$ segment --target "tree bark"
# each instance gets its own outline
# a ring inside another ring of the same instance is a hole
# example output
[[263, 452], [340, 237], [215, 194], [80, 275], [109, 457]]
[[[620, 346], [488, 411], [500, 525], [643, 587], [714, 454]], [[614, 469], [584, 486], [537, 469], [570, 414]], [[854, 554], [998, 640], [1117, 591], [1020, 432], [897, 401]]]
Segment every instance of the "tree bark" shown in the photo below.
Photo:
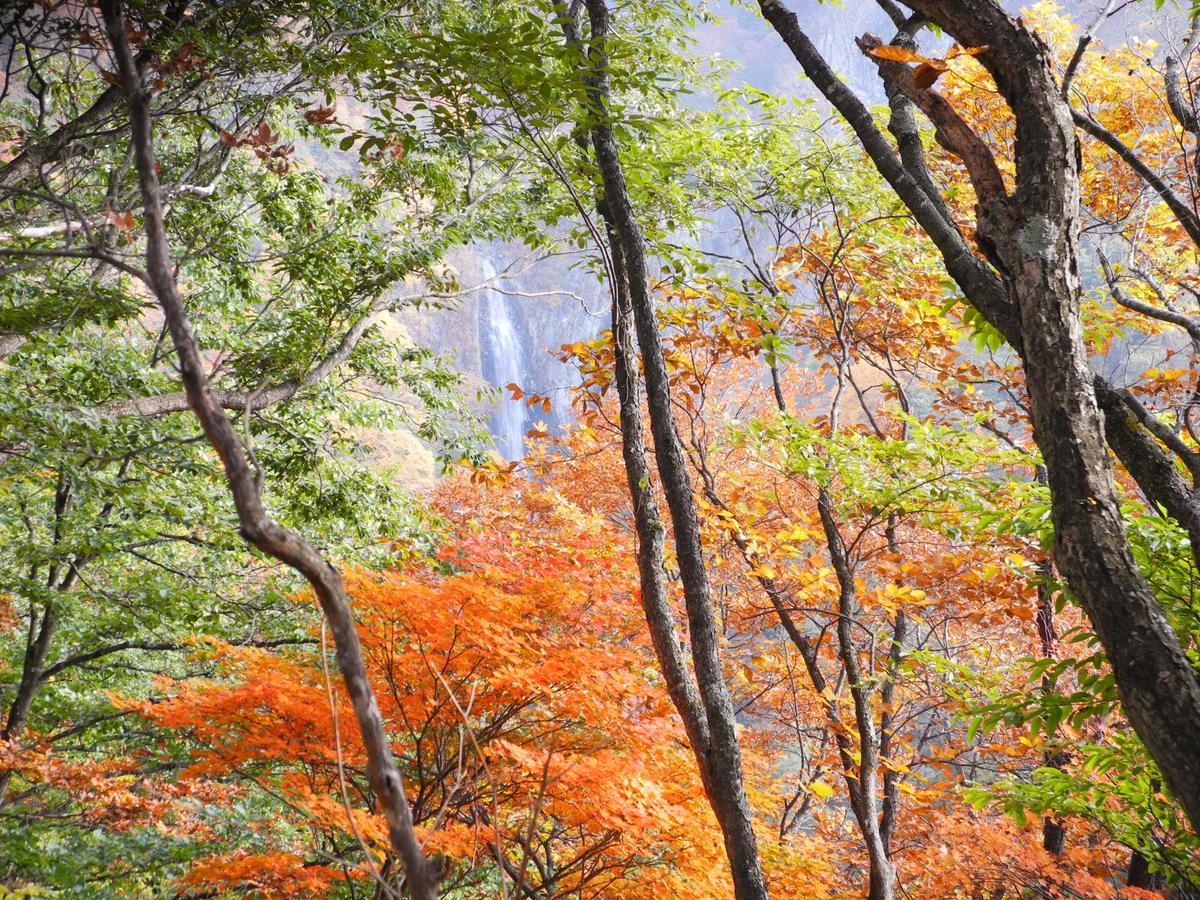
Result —
[[187, 313], [176, 283], [164, 225], [161, 192], [157, 176], [148, 93], [130, 51], [121, 0], [101, 0], [101, 8], [129, 112], [132, 146], [144, 208], [146, 244], [146, 282], [162, 309], [177, 354], [180, 374], [191, 406], [223, 465], [245, 540], [303, 575], [313, 588], [334, 638], [337, 660], [367, 754], [368, 778], [388, 825], [390, 842], [402, 861], [410, 892], [421, 900], [434, 900], [440, 878], [439, 868], [426, 858], [417, 839], [402, 778], [395, 764], [374, 692], [370, 685], [348, 597], [339, 572], [301, 537], [273, 520], [264, 507], [250, 463], [228, 416], [209, 388]]
[[[907, 5], [937, 24], [965, 46], [990, 48], [979, 56], [1015, 114], [1017, 190], [1011, 199], [981, 172], [978, 144], [934, 118], [940, 139], [967, 161], [979, 195], [978, 232], [999, 277], [973, 252], [953, 223], [944, 217], [876, 127], [866, 107], [835, 76], [789, 12], [776, 0], [760, 0], [760, 7], [815, 84], [852, 127], [875, 164], [941, 251], [947, 268], [971, 303], [1009, 340], [1024, 362], [1035, 436], [1046, 464], [1052, 497], [1057, 563], [1084, 609], [1112, 665], [1124, 709], [1195, 826], [1200, 820], [1200, 682], [1133, 558], [1121, 520], [1094, 389], [1082, 340], [1078, 267], [1079, 203], [1078, 153], [1071, 114], [1055, 83], [1047, 50], [1036, 37], [991, 0], [913, 0]], [[914, 95], [927, 115], [938, 116], [932, 90]]]
[[873, 717], [869, 694], [871, 689], [864, 679], [852, 632], [859, 610], [856, 585], [845, 547], [833, 516], [832, 500], [827, 490], [822, 486], [818, 492], [817, 506], [831, 563], [839, 584], [839, 593], [837, 623], [838, 651], [854, 705], [856, 726], [859, 734], [858, 787], [854, 812], [868, 852], [869, 870], [868, 900], [893, 900], [895, 885], [895, 869], [880, 829], [879, 808], [879, 738]]
[[[1057, 643], [1058, 639], [1055, 623], [1055, 607], [1050, 582], [1054, 574], [1052, 559], [1047, 558], [1039, 562], [1037, 592], [1038, 602], [1035, 623], [1043, 658], [1050, 659], [1056, 658], [1058, 653]], [[1064, 820], [1047, 814], [1043, 819], [1043, 849], [1054, 855], [1060, 855], [1065, 848], [1066, 824]], [[1044, 766], [1061, 770], [1069, 761], [1069, 755], [1061, 749], [1050, 749], [1043, 754]], [[1041, 686], [1042, 693], [1049, 696], [1057, 690], [1055, 680], [1048, 674], [1043, 676]], [[1035, 478], [1039, 484], [1046, 485], [1047, 475], [1044, 466], [1038, 465]]]
[[[53, 637], [57, 627], [57, 616], [53, 604], [48, 602], [43, 609], [40, 623], [35, 633], [31, 630], [31, 640], [27, 646], [22, 668], [21, 678], [0, 735], [0, 740], [11, 741], [23, 731], [34, 700], [45, 678], [45, 669]], [[12, 775], [11, 770], [0, 771], [0, 808], [4, 807]]]
[[642, 360], [657, 467], [670, 513], [688, 617], [694, 671], [708, 729], [709, 743], [699, 750], [706, 758], [710, 787], [709, 797], [720, 824], [733, 878], [735, 896], [741, 900], [767, 897], [748, 800], [745, 793], [734, 709], [720, 660], [718, 632], [703, 555], [694, 495], [674, 421], [666, 364], [651, 297], [642, 234], [634, 216], [612, 128], [608, 123], [608, 90], [606, 40], [609, 28], [609, 12], [604, 0], [587, 0], [591, 32], [590, 60], [593, 80], [591, 139], [601, 177], [605, 205], [624, 266]]
[[1139, 850], [1132, 850], [1127, 870], [1126, 885], [1150, 891], [1162, 891], [1166, 886], [1165, 879], [1161, 873], [1154, 873], [1150, 871], [1148, 860]]
[[695, 686], [685, 663], [666, 584], [663, 551], [666, 532], [659, 513], [645, 442], [633, 333], [633, 315], [619, 243], [614, 240], [611, 246], [614, 264], [612, 292], [613, 296], [612, 324], [616, 381], [619, 399], [623, 457], [638, 539], [638, 560], [641, 601], [658, 662], [669, 694], [685, 726], [707, 793], [712, 779], [704, 750], [710, 741], [706, 716]]

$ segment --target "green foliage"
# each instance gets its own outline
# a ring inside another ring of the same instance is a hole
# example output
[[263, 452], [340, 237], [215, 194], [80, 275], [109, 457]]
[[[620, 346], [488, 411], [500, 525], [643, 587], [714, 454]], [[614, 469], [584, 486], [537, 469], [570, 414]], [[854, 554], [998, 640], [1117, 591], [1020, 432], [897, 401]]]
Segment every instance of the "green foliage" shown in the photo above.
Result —
[[970, 788], [965, 796], [979, 808], [995, 804], [1022, 825], [1028, 821], [1028, 815], [1075, 816], [1096, 822], [1117, 840], [1143, 853], [1153, 870], [1164, 874], [1170, 884], [1194, 885], [1200, 877], [1200, 841], [1191, 830], [1177, 803], [1163, 790], [1161, 775], [1146, 757], [1145, 749], [1130, 732], [1111, 735], [1103, 744], [1084, 743], [1075, 745], [1076, 759], [1070, 769], [1051, 767], [1036, 768], [1025, 778]]
[[[1200, 843], [1143, 745], [1124, 721], [1116, 682], [1093, 632], [1076, 626], [1060, 636], [1061, 655], [1055, 658], [1027, 657], [1014, 661], [1014, 671], [983, 677], [966, 667], [956, 670], [970, 739], [1003, 728], [1016, 730], [1062, 763], [971, 787], [965, 796], [979, 808], [994, 805], [1023, 825], [1030, 814], [1079, 817], [1096, 823], [1116, 839], [1141, 853], [1171, 884], [1193, 885], [1200, 876]], [[1196, 658], [1197, 621], [1193, 590], [1197, 573], [1186, 535], [1169, 519], [1146, 516], [1139, 504], [1125, 504], [1126, 526], [1135, 555], [1189, 654]], [[1045, 501], [1017, 508], [993, 519], [1001, 529], [1028, 534], [1041, 533], [1044, 544], [1051, 543], [1049, 507]], [[1075, 601], [1064, 584], [1053, 582], [1046, 589], [1057, 592], [1057, 612]]]
[[[599, 113], [587, 99], [588, 25], [555, 0], [392, 4], [240, 0], [200, 5], [178, 22], [159, 3], [130, 3], [138, 50], [155, 60], [155, 135], [177, 275], [206, 365], [252, 455], [270, 512], [340, 563], [384, 569], [409, 552], [434, 556], [443, 525], [401, 487], [402, 468], [373, 459], [378, 435], [414, 435], [446, 465], [485, 460], [488, 443], [449, 361], [409, 341], [390, 316], [443, 305], [458, 287], [447, 255], [476, 241], [512, 242], [542, 256], [569, 255], [599, 275], [606, 238], [595, 211], [599, 182], [587, 136]], [[138, 405], [176, 396], [181, 386], [162, 320], [133, 271], [143, 256], [141, 205], [120, 110], [1, 201], [6, 268], [0, 281], [0, 337], [16, 346], [0, 363], [0, 697], [8, 713], [26, 684], [36, 687], [28, 714], [10, 736], [30, 753], [49, 748], [65, 760], [129, 764], [132, 796], [170, 778], [192, 747], [186, 734], [154, 733], [113, 708], [111, 696], [154, 699], [157, 679], [212, 678], [211, 657], [195, 650], [198, 636], [281, 647], [310, 642], [315, 613], [295, 576], [245, 547], [216, 457], [186, 409], [141, 416]], [[839, 289], [836, 273], [812, 276], [807, 242], [838, 216], [856, 223], [836, 251], [862, 250], [854, 297], [867, 312], [901, 305], [913, 322], [946, 324], [936, 337], [974, 363], [1002, 352], [1002, 335], [929, 271], [906, 216], [851, 140], [827, 127], [812, 104], [724, 84], [724, 70], [694, 56], [691, 33], [713, 14], [694, 0], [653, 0], [616, 8], [608, 47], [612, 126], [659, 286], [670, 296], [714, 298], [709, 308], [748, 327], [747, 355], [821, 379], [829, 369], [780, 324]], [[967, 744], [1007, 731], [1062, 762], [974, 783], [967, 796], [1025, 823], [1029, 814], [1086, 817], [1181, 884], [1196, 881], [1198, 843], [1141, 745], [1126, 731], [1114, 679], [1092, 633], [1077, 625], [1061, 634], [1062, 654], [982, 669], [944, 654], [903, 648], [903, 669], [939, 676], [963, 715]], [[833, 430], [819, 415], [750, 417], [727, 428], [734, 448], [786, 477], [832, 490], [835, 517], [872, 529], [896, 517], [960, 545], [970, 542], [1048, 552], [1055, 539], [1047, 489], [1030, 478], [1039, 460], [995, 424], [995, 403], [954, 406], [927, 383], [887, 412], [899, 438], [855, 422]], [[218, 807], [189, 797], [187, 810], [205, 827], [182, 834], [140, 823], [88, 823], [86, 802], [61, 785], [14, 778], [0, 787], [0, 879], [30, 886], [0, 889], [0, 896], [173, 895], [175, 879], [196, 856], [273, 846], [254, 831], [283, 801], [260, 789]], [[0, 142], [32, 147], [95, 103], [113, 86], [93, 57], [103, 40], [92, 21], [41, 20], [33, 9], [10, 14], [21, 28], [54, 30], [37, 77], [0, 106]], [[1200, 666], [1200, 603], [1187, 535], [1130, 498], [1124, 513], [1135, 556], [1187, 651]], [[1041, 567], [1005, 561], [1069, 612], [1070, 594]], [[965, 397], [992, 372], [941, 372]], [[905, 371], [918, 382], [932, 364], [918, 351]], [[708, 238], [719, 231], [745, 242], [744, 255]], [[475, 873], [491, 888], [500, 874], [483, 866]], [[50, 649], [30, 667], [39, 633]], [[866, 359], [844, 350], [846, 368]]]
[[[312, 93], [334, 92], [341, 83], [345, 33], [365, 41], [403, 38], [407, 25], [380, 26], [382, 6], [247, 3], [200, 6], [182, 27], [163, 25], [156, 7], [134, 8], [135, 21], [165, 61], [186, 50], [195, 67], [163, 75], [155, 140], [168, 207], [167, 224], [180, 284], [214, 387], [250, 397], [248, 406], [229, 410], [259, 469], [268, 508], [342, 564], [380, 566], [393, 562], [403, 546], [429, 547], [439, 527], [400, 486], [395, 469], [372, 462], [372, 436], [401, 430], [424, 440], [445, 463], [486, 457], [487, 438], [464, 398], [462, 379], [445, 360], [399, 336], [390, 314], [426, 305], [446, 252], [477, 234], [473, 215], [460, 212], [464, 148], [413, 138], [406, 154], [353, 154], [316, 169], [307, 157], [342, 127], [305, 116]], [[135, 266], [142, 252], [136, 179], [129, 164], [125, 119], [119, 110], [102, 138], [78, 148], [45, 189], [4, 195], [4, 230], [62, 220], [62, 208], [84, 225], [61, 233], [5, 234], [4, 246], [24, 254], [0, 282], [0, 334], [21, 339], [0, 364], [0, 695], [6, 717], [20, 693], [33, 686], [28, 718], [13, 725], [12, 739], [54, 749], [65, 760], [134, 760], [154, 771], [146, 752], [159, 739], [112, 710], [110, 695], [152, 696], [154, 676], [200, 677], [208, 665], [189, 652], [195, 635], [266, 644], [310, 643], [314, 608], [296, 601], [297, 578], [243, 543], [218, 460], [185, 406], [167, 414], [139, 415], [135, 403], [178, 394], [180, 386], [162, 321], [136, 278], [73, 251], [91, 245]], [[79, 897], [110, 889], [145, 897], [162, 893], [203, 844], [155, 827], [88, 827], [79, 796], [19, 778], [5, 779], [0, 877]], [[20, 94], [0, 106], [0, 135], [34, 143], [93, 102], [109, 85], [77, 53], [51, 52], [40, 68], [54, 98], [54, 116], [39, 118], [36, 97]], [[235, 846], [245, 840], [245, 824], [227, 817], [209, 824]], [[39, 632], [48, 635], [46, 655], [28, 668]], [[257, 394], [283, 386], [285, 396], [256, 404]], [[337, 357], [344, 337], [365, 326], [359, 339]]]

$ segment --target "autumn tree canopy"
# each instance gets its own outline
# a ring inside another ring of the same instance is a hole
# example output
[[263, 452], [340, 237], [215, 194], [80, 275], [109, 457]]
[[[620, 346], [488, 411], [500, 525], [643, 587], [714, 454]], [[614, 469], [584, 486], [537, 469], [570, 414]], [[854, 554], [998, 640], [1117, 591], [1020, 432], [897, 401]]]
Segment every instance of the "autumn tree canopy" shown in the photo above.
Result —
[[[775, 0], [721, 7], [692, 0], [391, 3], [27, 1], [0, 11], [0, 897], [794, 897], [1131, 898], [1200, 896], [1200, 106], [1200, 26], [1189, 4], [878, 0], [853, 11]], [[532, 424], [516, 455], [489, 434], [489, 419]], [[539, 317], [569, 315], [572, 339], [544, 347]], [[533, 344], [558, 381], [514, 356]]]

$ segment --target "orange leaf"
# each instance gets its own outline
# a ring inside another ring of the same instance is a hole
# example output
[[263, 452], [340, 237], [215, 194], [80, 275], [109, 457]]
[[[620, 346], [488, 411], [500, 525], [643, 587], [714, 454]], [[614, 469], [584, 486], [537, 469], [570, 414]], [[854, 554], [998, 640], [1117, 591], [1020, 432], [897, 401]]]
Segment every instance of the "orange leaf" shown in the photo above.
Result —
[[901, 47], [889, 45], [884, 45], [870, 50], [869, 53], [876, 58], [900, 62], [928, 62], [927, 58], [910, 50]]
[[990, 49], [990, 45], [986, 45], [975, 47], [965, 47], [955, 44], [947, 54], [947, 59], [952, 59], [961, 55], [978, 56]]
[[106, 218], [109, 223], [122, 230], [129, 230], [134, 228], [135, 222], [132, 211], [116, 212], [110, 209], [106, 211]]

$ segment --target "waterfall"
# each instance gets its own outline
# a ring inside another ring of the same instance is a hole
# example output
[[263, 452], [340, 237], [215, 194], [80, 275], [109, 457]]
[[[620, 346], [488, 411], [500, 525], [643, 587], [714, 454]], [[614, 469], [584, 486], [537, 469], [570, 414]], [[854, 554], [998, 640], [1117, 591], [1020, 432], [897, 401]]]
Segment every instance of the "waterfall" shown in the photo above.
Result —
[[[482, 292], [478, 318], [479, 338], [483, 375], [490, 383], [504, 391], [505, 395], [491, 413], [491, 430], [497, 450], [506, 460], [518, 459], [523, 455], [526, 426], [525, 407], [521, 402], [512, 400], [505, 387], [512, 382], [521, 385], [525, 376], [524, 353], [521, 340], [514, 325], [515, 318], [509, 306], [511, 300], [492, 285]], [[490, 281], [497, 276], [493, 265], [485, 259], [482, 266], [483, 281]]]

